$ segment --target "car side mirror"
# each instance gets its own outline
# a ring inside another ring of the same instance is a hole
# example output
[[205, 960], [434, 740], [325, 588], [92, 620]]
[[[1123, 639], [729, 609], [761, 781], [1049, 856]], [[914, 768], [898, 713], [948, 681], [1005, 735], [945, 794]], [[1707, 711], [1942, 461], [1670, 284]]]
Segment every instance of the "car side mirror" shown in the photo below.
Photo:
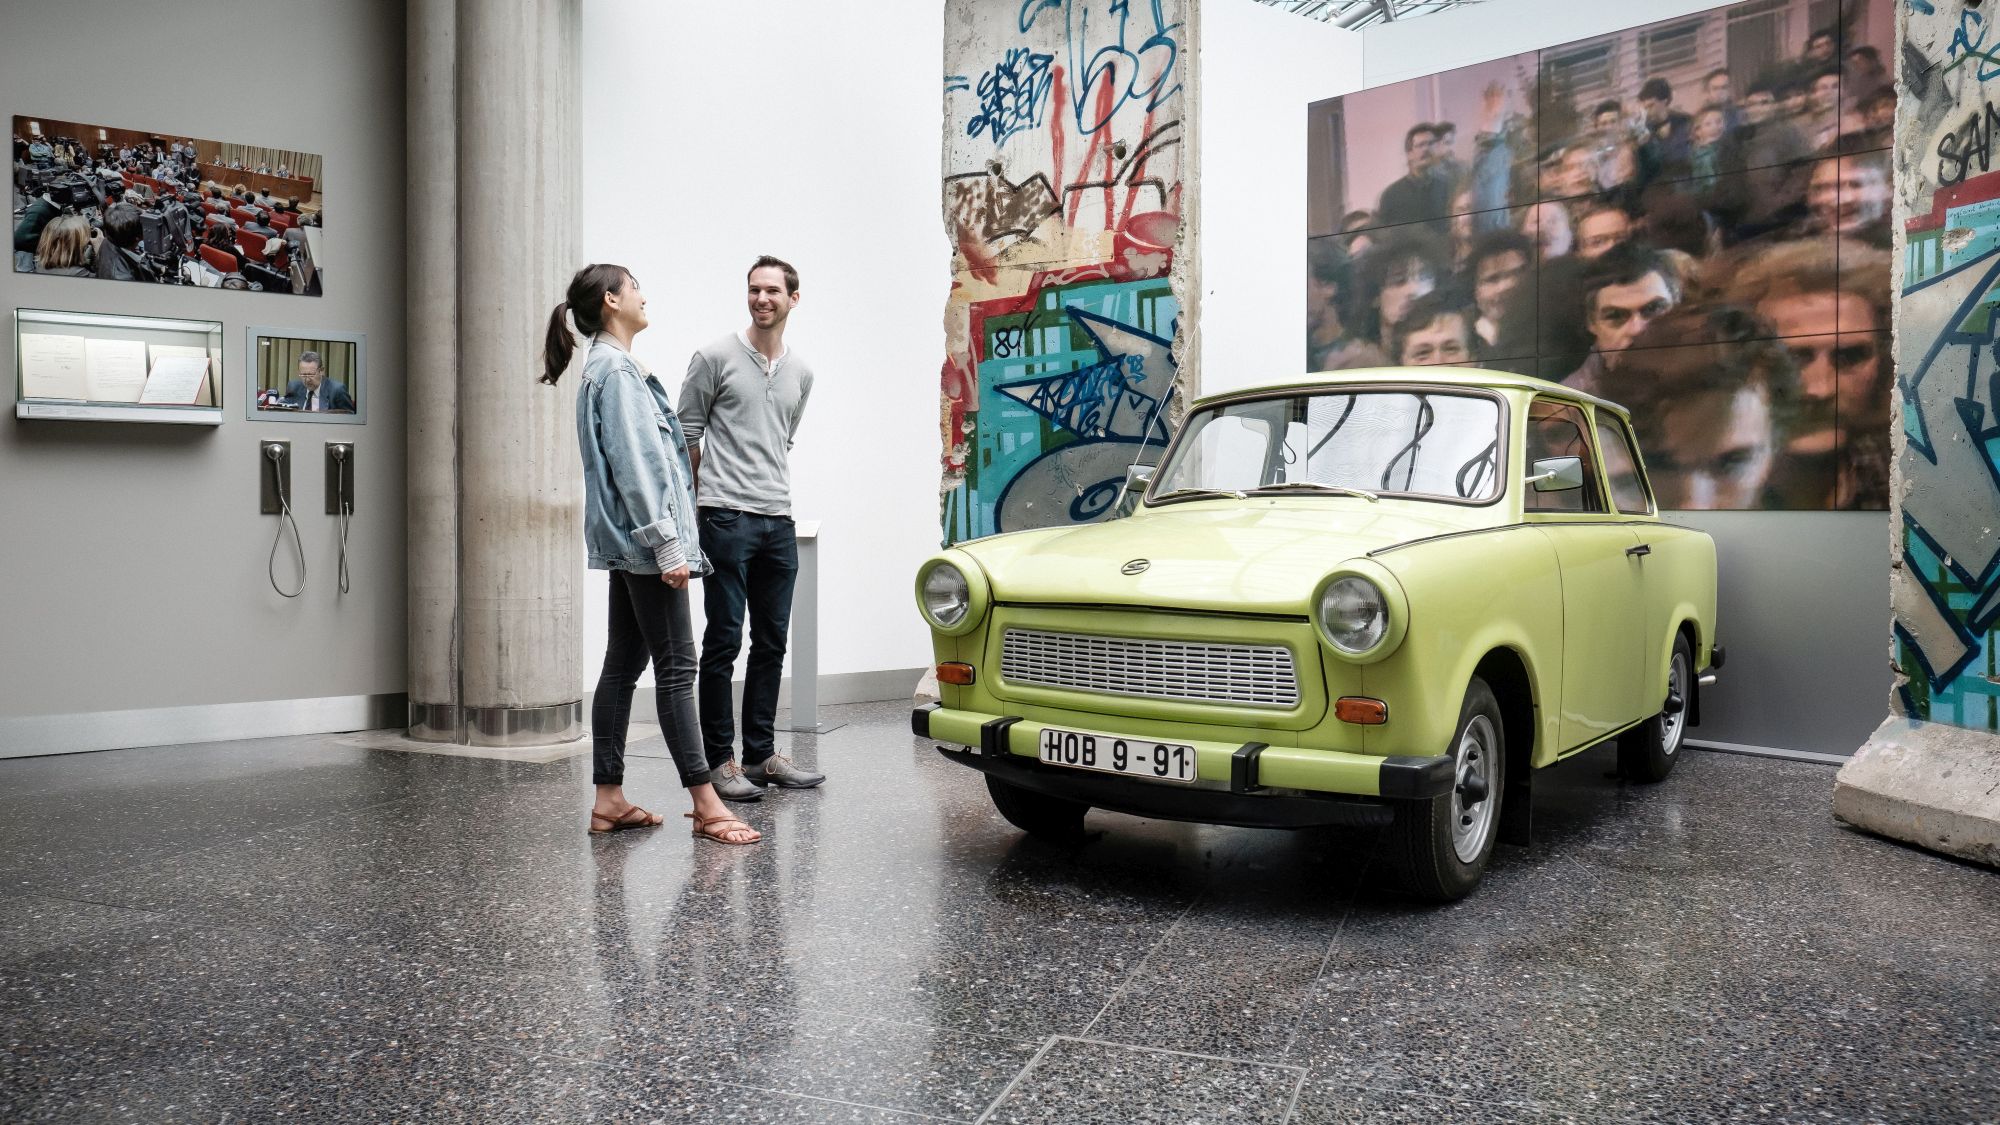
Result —
[[1128, 467], [1124, 488], [1116, 505], [1115, 517], [1120, 518], [1132, 514], [1137, 508], [1140, 498], [1150, 486], [1154, 477], [1156, 466], [1148, 465], [1133, 465]]
[[1584, 486], [1584, 472], [1581, 457], [1566, 456], [1541, 459], [1534, 462], [1527, 480], [1537, 492], [1556, 492], [1578, 489]]

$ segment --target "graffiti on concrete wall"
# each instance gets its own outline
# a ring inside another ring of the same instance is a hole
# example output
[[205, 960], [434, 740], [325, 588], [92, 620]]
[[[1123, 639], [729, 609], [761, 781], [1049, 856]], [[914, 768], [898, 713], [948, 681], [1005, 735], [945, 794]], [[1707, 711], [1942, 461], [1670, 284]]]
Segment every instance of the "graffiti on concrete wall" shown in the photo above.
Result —
[[1180, 0], [948, 0], [945, 85], [946, 147], [942, 207], [955, 258], [939, 419], [944, 447], [940, 522], [947, 543], [1011, 530], [1104, 520], [1114, 513], [1129, 466], [1157, 461], [1186, 388], [1176, 349], [1182, 305], [1175, 250], [1181, 235], [1188, 67]]
[[2000, 730], [2000, 394], [2000, 168], [1995, 168], [1993, 125], [2000, 122], [2000, 32], [1993, 17], [1960, 5], [1907, 0], [1899, 16], [1903, 93], [1897, 126], [1898, 217], [1902, 227], [1896, 346], [1902, 424], [1897, 462], [1898, 559], [1892, 586], [1898, 709], [1909, 717]]

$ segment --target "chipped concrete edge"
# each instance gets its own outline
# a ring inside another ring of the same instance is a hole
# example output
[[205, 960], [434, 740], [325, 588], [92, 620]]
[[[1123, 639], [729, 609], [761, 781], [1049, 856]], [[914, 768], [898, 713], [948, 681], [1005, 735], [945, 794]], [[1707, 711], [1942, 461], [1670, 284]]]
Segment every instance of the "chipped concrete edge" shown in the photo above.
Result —
[[1862, 830], [1995, 867], [2000, 867], [2000, 734], [1894, 717], [1885, 721], [1837, 775], [1833, 801], [1834, 817]]

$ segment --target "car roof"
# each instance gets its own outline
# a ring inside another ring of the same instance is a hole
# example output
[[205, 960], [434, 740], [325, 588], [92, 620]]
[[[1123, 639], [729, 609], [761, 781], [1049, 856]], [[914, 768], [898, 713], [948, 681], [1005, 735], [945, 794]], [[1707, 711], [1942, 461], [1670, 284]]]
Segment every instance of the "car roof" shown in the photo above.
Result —
[[1441, 366], [1389, 367], [1318, 372], [1265, 382], [1199, 398], [1192, 405], [1197, 408], [1218, 401], [1291, 390], [1336, 386], [1434, 384], [1444, 387], [1507, 390], [1558, 396], [1608, 409], [1629, 419], [1630, 414], [1623, 406], [1559, 383], [1537, 377], [1484, 369]]

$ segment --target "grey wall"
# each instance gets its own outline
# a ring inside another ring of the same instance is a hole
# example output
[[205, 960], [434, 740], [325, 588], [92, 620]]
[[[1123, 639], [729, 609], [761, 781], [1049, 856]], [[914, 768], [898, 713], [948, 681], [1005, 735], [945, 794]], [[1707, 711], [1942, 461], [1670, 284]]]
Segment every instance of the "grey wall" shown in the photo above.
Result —
[[[0, 115], [25, 114], [320, 153], [325, 159], [326, 297], [314, 298], [0, 273], [0, 305], [219, 320], [224, 323], [225, 423], [217, 428], [14, 420], [12, 319], [0, 345], [6, 415], [0, 423], [0, 737], [21, 717], [403, 692], [405, 684], [404, 439], [404, 195], [403, 10], [391, 0], [319, 4], [248, 0], [181, 0], [169, 5], [100, 0], [7, 0], [0, 29]], [[367, 333], [370, 384], [364, 426], [246, 421], [245, 329], [251, 325]], [[288, 602], [272, 591], [264, 572], [277, 520], [258, 514], [258, 439], [290, 439], [311, 583], [302, 597]], [[351, 533], [353, 593], [336, 594], [336, 525], [323, 511], [323, 443], [337, 438], [357, 444], [357, 506]], [[218, 51], [225, 65], [193, 78], [187, 60]]]
[[1689, 733], [1696, 740], [1847, 756], [1859, 748], [1887, 714], [1892, 680], [1885, 618], [1888, 611], [1890, 534], [1887, 513], [1753, 512], [1669, 512], [1667, 520], [1709, 532], [1716, 541], [1718, 557], [1718, 641], [1726, 648], [1727, 660], [1716, 687], [1703, 695], [1703, 725]]

